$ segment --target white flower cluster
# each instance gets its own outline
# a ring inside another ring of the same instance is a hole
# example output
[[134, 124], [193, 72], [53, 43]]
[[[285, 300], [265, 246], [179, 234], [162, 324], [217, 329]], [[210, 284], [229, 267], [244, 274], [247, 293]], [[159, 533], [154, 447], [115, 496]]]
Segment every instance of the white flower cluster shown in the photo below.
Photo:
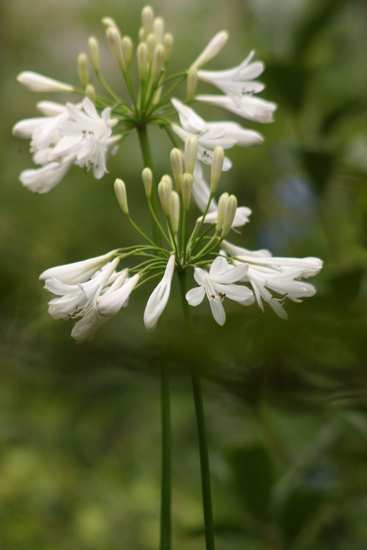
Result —
[[[13, 129], [13, 134], [20, 138], [31, 139], [31, 150], [35, 164], [42, 168], [25, 170], [20, 175], [20, 181], [33, 192], [46, 193], [60, 182], [74, 164], [88, 170], [93, 166], [94, 178], [99, 179], [107, 172], [106, 163], [106, 154], [115, 147], [121, 136], [111, 137], [112, 128], [117, 121], [110, 118], [111, 108], [104, 109], [100, 117], [91, 100], [86, 97], [79, 106], [68, 102], [66, 106], [50, 101], [42, 101], [37, 104], [38, 111], [45, 116], [23, 120], [17, 123]], [[34, 76], [36, 83], [38, 74]]]

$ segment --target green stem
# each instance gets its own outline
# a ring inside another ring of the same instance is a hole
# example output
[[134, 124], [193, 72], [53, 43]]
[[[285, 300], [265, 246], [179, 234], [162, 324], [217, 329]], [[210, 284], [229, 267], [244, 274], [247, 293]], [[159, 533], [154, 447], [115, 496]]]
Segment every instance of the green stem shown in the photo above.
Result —
[[[142, 125], [137, 127], [138, 136], [143, 159], [144, 168], [146, 167], [150, 168], [153, 173], [153, 167], [151, 155], [148, 138], [146, 125]], [[157, 187], [154, 180], [154, 174], [153, 177], [153, 181], [151, 198], [151, 202], [153, 210], [157, 218], [158, 218], [159, 205]], [[159, 229], [153, 219], [153, 236], [154, 242], [158, 245], [160, 245], [161, 241], [160, 233]]]
[[164, 359], [160, 365], [161, 397], [161, 410], [162, 448], [162, 466], [161, 489], [161, 515], [160, 538], [160, 550], [170, 550], [171, 546], [171, 436], [170, 411], [169, 376], [168, 367]]
[[[214, 531], [211, 494], [210, 477], [209, 458], [202, 393], [199, 373], [194, 365], [191, 369], [191, 375], [195, 407], [199, 446], [201, 471], [202, 493], [205, 532], [206, 550], [215, 550]], [[188, 334], [192, 337], [193, 331], [193, 324], [190, 307], [185, 297], [187, 288], [186, 282], [187, 272], [180, 272], [179, 277], [181, 295]]]

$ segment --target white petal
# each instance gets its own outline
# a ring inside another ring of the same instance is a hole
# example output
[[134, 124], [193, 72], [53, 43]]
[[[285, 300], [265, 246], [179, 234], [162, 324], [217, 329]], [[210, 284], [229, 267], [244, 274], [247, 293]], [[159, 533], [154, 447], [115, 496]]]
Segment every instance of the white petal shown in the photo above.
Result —
[[205, 291], [203, 286], [199, 286], [190, 290], [186, 293], [186, 299], [191, 306], [196, 306], [200, 304], [203, 300], [205, 295]]
[[45, 270], [39, 277], [41, 281], [46, 281], [46, 279], [56, 278], [59, 281], [66, 284], [73, 284], [82, 283], [86, 281], [103, 266], [109, 262], [116, 253], [116, 251], [111, 251], [109, 253], [90, 259], [69, 264], [58, 266]]
[[223, 276], [228, 270], [228, 263], [226, 259], [222, 256], [218, 256], [213, 262], [210, 268], [209, 275], [211, 279], [216, 279], [220, 276]]
[[[250, 265], [243, 263], [245, 264], [236, 265], [233, 269], [228, 269], [224, 272], [220, 274], [216, 275], [211, 275], [211, 277], [215, 283], [226, 284], [233, 283], [239, 281], [247, 274]], [[224, 258], [222, 259], [227, 262]]]
[[212, 299], [210, 300], [209, 300], [211, 308], [212, 313], [215, 320], [218, 324], [222, 326], [225, 322], [226, 320], [226, 316], [224, 308], [221, 302], [216, 299]]
[[99, 314], [106, 317], [110, 317], [114, 315], [123, 307], [139, 280], [139, 274], [135, 274], [132, 278], [127, 280], [119, 289], [106, 296], [102, 296], [99, 300], [98, 305], [98, 310]]
[[253, 292], [247, 287], [242, 285], [228, 284], [222, 284], [214, 283], [214, 288], [219, 292], [225, 294], [226, 298], [239, 302], [245, 302], [251, 298], [253, 299]]

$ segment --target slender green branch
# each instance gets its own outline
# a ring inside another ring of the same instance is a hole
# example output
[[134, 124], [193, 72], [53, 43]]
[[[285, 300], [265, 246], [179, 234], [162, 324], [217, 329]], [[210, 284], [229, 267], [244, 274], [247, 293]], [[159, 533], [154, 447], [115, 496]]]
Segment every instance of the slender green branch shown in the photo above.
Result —
[[171, 435], [170, 412], [169, 377], [168, 367], [163, 358], [160, 363], [161, 400], [161, 420], [162, 438], [161, 442], [162, 448], [162, 465], [161, 488], [161, 515], [160, 538], [160, 550], [171, 550]]

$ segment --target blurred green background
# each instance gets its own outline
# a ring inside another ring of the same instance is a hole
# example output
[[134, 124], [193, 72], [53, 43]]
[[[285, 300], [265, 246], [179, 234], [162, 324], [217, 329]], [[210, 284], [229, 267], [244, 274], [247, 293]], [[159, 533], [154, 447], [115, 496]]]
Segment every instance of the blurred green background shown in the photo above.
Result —
[[[130, 211], [148, 232], [149, 222], [140, 175], [142, 164], [136, 136], [131, 134], [107, 163], [111, 174], [99, 181], [75, 167], [50, 194], [34, 195], [18, 182], [19, 171], [32, 167], [27, 141], [14, 138], [10, 131], [16, 121], [38, 115], [34, 105], [43, 98], [66, 101], [71, 97], [29, 93], [14, 80], [19, 71], [31, 70], [77, 85], [76, 58], [92, 33], [100, 40], [104, 76], [118, 89], [122, 85], [105, 42], [101, 16], [111, 15], [136, 44], [143, 2], [69, 0], [59, 3], [48, 0], [2, 2], [0, 24], [2, 122], [1, 126], [0, 245], [0, 405], [0, 550], [156, 550], [159, 531], [160, 427], [158, 344], [163, 341], [171, 372], [173, 446], [173, 515], [174, 549], [204, 547], [197, 440], [188, 366], [195, 363], [202, 372], [210, 449], [217, 550], [367, 550], [367, 403], [366, 399], [367, 305], [367, 223], [366, 2], [362, 0], [243, 0], [156, 1], [153, 6], [176, 38], [170, 71], [186, 69], [216, 32], [226, 27], [231, 36], [225, 50], [206, 68], [223, 69], [237, 65], [254, 48], [267, 67], [261, 79], [267, 86], [261, 97], [278, 102], [275, 123], [267, 125], [238, 121], [263, 133], [266, 142], [259, 148], [230, 150], [233, 169], [222, 176], [221, 185], [238, 196], [240, 204], [252, 207], [251, 222], [231, 241], [251, 249], [267, 247], [276, 255], [322, 257], [325, 269], [313, 280], [318, 294], [301, 304], [286, 303], [290, 321], [281, 321], [268, 307], [264, 315], [255, 305], [245, 309], [227, 301], [227, 325], [216, 327], [206, 304], [193, 310], [197, 341], [187, 349], [178, 287], [174, 285], [167, 311], [156, 333], [146, 334], [142, 320], [145, 303], [154, 286], [146, 285], [130, 298], [130, 306], [102, 327], [93, 342], [78, 346], [70, 337], [72, 322], [52, 321], [47, 315], [47, 297], [37, 276], [46, 268], [95, 256], [116, 248], [139, 242], [119, 210], [112, 188], [116, 176], [127, 182]], [[158, 177], [169, 170], [170, 142], [158, 128], [148, 132], [153, 142], [155, 172]], [[229, 113], [210, 106], [192, 105], [208, 120], [237, 120]], [[185, 100], [185, 87], [181, 87], [176, 96]], [[199, 92], [214, 92], [201, 83]]]

